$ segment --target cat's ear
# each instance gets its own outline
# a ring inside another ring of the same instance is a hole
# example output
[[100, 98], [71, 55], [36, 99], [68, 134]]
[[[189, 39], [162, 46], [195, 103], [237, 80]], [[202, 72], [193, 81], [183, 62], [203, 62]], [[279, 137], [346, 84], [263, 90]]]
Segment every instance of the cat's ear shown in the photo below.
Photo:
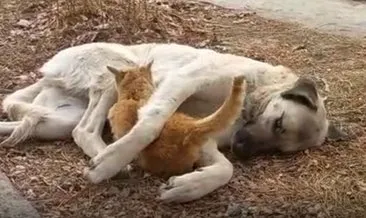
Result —
[[148, 80], [151, 81], [152, 81], [152, 73], [151, 68], [153, 64], [154, 61], [153, 60], [149, 62], [144, 68], [145, 68], [145, 72], [148, 74], [146, 75]]
[[117, 83], [121, 82], [126, 74], [127, 73], [122, 70], [119, 70], [113, 67], [109, 66], [107, 66], [107, 68], [115, 77], [115, 79]]
[[154, 62], [154, 60], [152, 60], [147, 64], [146, 69], [150, 71], [151, 71], [151, 68]]

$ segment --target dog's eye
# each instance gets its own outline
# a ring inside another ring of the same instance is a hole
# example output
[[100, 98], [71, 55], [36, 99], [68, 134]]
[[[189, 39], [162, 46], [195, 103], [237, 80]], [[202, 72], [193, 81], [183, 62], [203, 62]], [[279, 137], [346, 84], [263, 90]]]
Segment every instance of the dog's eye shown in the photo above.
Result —
[[281, 134], [285, 132], [285, 129], [283, 127], [283, 122], [284, 112], [279, 118], [275, 119], [275, 120], [273, 124], [273, 131], [276, 133]]

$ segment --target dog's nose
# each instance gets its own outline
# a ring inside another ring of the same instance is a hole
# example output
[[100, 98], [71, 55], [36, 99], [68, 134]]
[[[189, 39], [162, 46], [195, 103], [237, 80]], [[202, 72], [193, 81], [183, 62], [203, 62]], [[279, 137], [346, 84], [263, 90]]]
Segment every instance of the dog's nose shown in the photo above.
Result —
[[240, 157], [243, 153], [243, 149], [244, 145], [241, 143], [235, 142], [237, 143], [233, 143], [232, 146], [232, 151], [236, 156]]
[[235, 155], [241, 159], [248, 159], [250, 155], [248, 151], [248, 138], [246, 137], [246, 133], [245, 133], [242, 131], [238, 131], [234, 136], [233, 142], [231, 147], [232, 151]]
[[232, 145], [232, 151], [235, 155], [241, 159], [247, 159], [253, 155], [253, 150], [251, 144], [251, 140], [248, 134], [244, 131], [239, 131], [235, 134], [234, 139]]
[[234, 143], [232, 146], [232, 151], [236, 156], [242, 160], [246, 160], [253, 156], [254, 152], [248, 145], [249, 144], [239, 143]]

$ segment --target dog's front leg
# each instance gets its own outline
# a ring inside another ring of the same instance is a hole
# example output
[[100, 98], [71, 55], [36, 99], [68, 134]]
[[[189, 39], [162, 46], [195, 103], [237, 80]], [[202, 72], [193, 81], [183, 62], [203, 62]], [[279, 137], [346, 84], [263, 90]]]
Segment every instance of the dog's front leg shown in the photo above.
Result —
[[165, 202], [186, 202], [198, 199], [207, 194], [228, 183], [233, 174], [233, 167], [229, 160], [218, 150], [216, 142], [214, 140], [210, 140], [203, 146], [200, 164], [202, 167], [191, 173], [188, 173], [180, 176], [172, 177], [168, 180], [167, 184], [163, 184], [160, 189], [161, 194], [159, 199]]
[[90, 157], [94, 157], [104, 149], [106, 145], [102, 138], [102, 132], [107, 116], [109, 110], [116, 100], [116, 92], [114, 88], [103, 90], [90, 90], [89, 95], [89, 104], [80, 121], [77, 125], [72, 132], [73, 139], [78, 146], [82, 148], [83, 152]]
[[115, 175], [123, 168], [127, 166], [134, 158], [141, 151], [158, 136], [167, 119], [173, 114], [182, 102], [195, 92], [198, 85], [189, 80], [172, 78], [166, 80], [161, 84], [145, 106], [140, 109], [138, 113], [139, 114], [138, 121], [132, 129], [124, 136], [104, 149], [101, 153], [91, 160], [91, 168], [85, 171], [85, 175], [92, 183], [98, 183]]

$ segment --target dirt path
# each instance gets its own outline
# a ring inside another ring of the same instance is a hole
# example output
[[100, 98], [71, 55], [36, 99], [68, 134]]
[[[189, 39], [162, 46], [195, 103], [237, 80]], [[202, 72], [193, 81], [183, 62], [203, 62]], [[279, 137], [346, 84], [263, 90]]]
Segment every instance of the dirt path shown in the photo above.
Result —
[[[144, 31], [129, 30], [115, 25], [115, 19], [122, 14], [119, 7], [108, 1], [111, 5], [107, 22], [102, 20], [107, 16], [95, 11], [82, 12], [55, 19], [56, 4], [40, 1], [28, 3], [12, 0], [8, 0], [0, 8], [0, 83], [2, 89], [14, 90], [23, 87], [39, 78], [36, 69], [49, 57], [60, 49], [75, 44], [91, 41], [115, 41], [123, 43], [131, 43], [140, 41], [174, 41], [247, 56], [275, 64], [282, 64], [290, 67], [300, 74], [314, 77], [328, 99], [327, 106], [330, 118], [343, 123], [343, 127], [354, 138], [347, 142], [330, 142], [321, 148], [303, 152], [289, 156], [273, 156], [259, 157], [244, 163], [238, 162], [229, 152], [225, 152], [235, 165], [235, 175], [228, 185], [195, 202], [178, 205], [164, 205], [155, 200], [161, 180], [151, 177], [144, 178], [141, 172], [134, 173], [128, 178], [119, 177], [98, 185], [90, 185], [82, 178], [81, 173], [86, 163], [87, 159], [73, 142], [61, 142], [49, 143], [33, 142], [25, 143], [12, 149], [0, 148], [0, 170], [5, 172], [13, 183], [44, 217], [245, 217], [306, 217], [366, 217], [366, 140], [365, 135], [366, 119], [366, 42], [343, 37], [317, 33], [299, 26], [265, 19], [253, 14], [235, 12], [206, 5], [184, 4], [177, 3], [160, 6], [167, 9], [147, 26], [142, 24]], [[17, 27], [18, 19], [27, 19], [33, 23], [28, 25]], [[111, 25], [107, 27], [100, 26], [103, 22]], [[195, 19], [189, 23], [188, 16]]]
[[285, 21], [298, 22], [304, 25], [319, 31], [328, 32], [356, 37], [366, 37], [366, 5], [364, 0], [295, 0], [297, 1], [287, 0], [276, 1], [270, 0], [202, 0], [205, 1], [215, 3], [222, 6], [237, 9], [246, 9], [255, 11], [262, 16], [271, 19], [277, 19], [281, 21]]

